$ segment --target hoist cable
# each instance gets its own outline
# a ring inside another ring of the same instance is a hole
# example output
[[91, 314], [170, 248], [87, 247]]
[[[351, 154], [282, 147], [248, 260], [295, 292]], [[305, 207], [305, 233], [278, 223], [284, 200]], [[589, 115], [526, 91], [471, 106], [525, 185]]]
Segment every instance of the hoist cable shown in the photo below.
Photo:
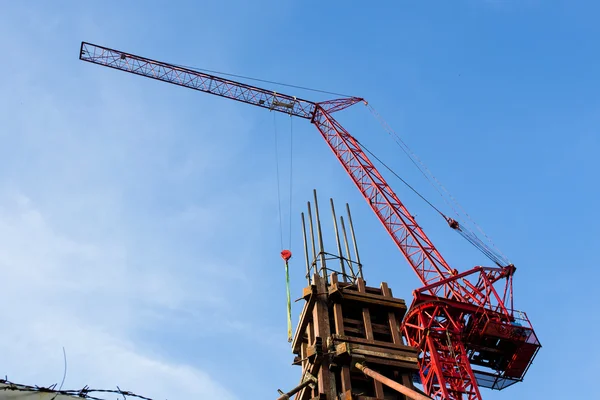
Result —
[[288, 248], [291, 248], [292, 232], [292, 209], [293, 189], [292, 191], [293, 183], [293, 118], [290, 114], [290, 156], [289, 154], [290, 162], [289, 185], [289, 244]]
[[[400, 137], [395, 132], [387, 123], [379, 113], [369, 104], [366, 105], [369, 110], [382, 126], [384, 130], [388, 133], [409, 159], [429, 183], [444, 200], [450, 208], [452, 208], [456, 215], [459, 216], [458, 212], [454, 208], [447, 200], [439, 189], [431, 180], [428, 175], [425, 171], [426, 167], [414, 153], [410, 149]], [[434, 179], [436, 178], [430, 173]], [[423, 168], [419, 165], [420, 163], [423, 167]]]
[[[456, 230], [464, 238], [493, 262], [499, 266], [505, 266], [511, 263], [501, 254], [496, 253], [471, 231], [466, 229], [459, 224], [459, 226], [453, 230]], [[437, 212], [449, 223], [449, 218], [440, 210], [398, 174], [364, 145], [356, 140], [362, 148], [382, 165], [413, 192], [433, 209]]]
[[276, 153], [276, 167], [277, 183], [278, 205], [279, 223], [281, 251], [281, 255], [285, 263], [286, 294], [287, 328], [288, 343], [292, 341], [292, 327], [291, 304], [290, 282], [289, 273], [289, 264], [288, 262], [291, 257], [291, 253], [289, 249], [291, 246], [291, 226], [292, 220], [291, 216], [292, 202], [292, 198], [293, 156], [293, 127], [291, 122], [290, 125], [290, 168], [289, 175], [290, 179], [289, 196], [289, 245], [288, 250], [284, 250], [282, 207], [281, 192], [281, 184], [279, 166], [279, 149], [277, 137], [278, 136], [277, 127], [276, 113], [273, 113], [275, 139]]
[[457, 230], [459, 234], [477, 248], [491, 260], [500, 267], [505, 266], [510, 264], [509, 260], [499, 255], [494, 252], [478, 237], [473, 233], [471, 231], [465, 230], [460, 226]]
[[356, 140], [362, 148], [380, 163], [398, 179], [408, 187], [412, 191], [419, 197], [424, 201], [431, 207], [446, 219], [447, 217], [434, 205], [422, 195], [412, 186], [406, 181], [401, 177], [392, 169], [378, 157], [368, 149], [365, 145], [361, 143]]
[[[460, 220], [460, 214], [433, 182], [434, 181], [447, 195], [452, 201], [462, 212], [473, 226], [487, 239], [491, 246], [488, 246], [471, 231], [469, 232], [472, 238], [476, 238], [477, 245], [471, 241], [474, 245], [493, 261], [498, 264], [498, 260], [502, 260], [506, 265], [510, 264], [508, 258], [496, 247], [491, 239], [475, 221], [470, 216], [439, 180], [435, 177], [427, 167], [420, 159], [408, 146], [371, 105], [367, 104], [369, 110], [379, 122], [387, 133], [393, 138], [396, 143], [407, 156], [409, 159], [438, 193], [459, 218]], [[460, 233], [464, 233], [464, 227], [461, 226]], [[491, 258], [489, 254], [493, 255]]]
[[277, 197], [279, 221], [280, 241], [281, 249], [283, 249], [283, 233], [282, 216], [281, 205], [280, 182], [279, 162], [278, 147], [276, 115], [274, 112], [273, 115], [275, 143], [276, 178], [277, 182]]

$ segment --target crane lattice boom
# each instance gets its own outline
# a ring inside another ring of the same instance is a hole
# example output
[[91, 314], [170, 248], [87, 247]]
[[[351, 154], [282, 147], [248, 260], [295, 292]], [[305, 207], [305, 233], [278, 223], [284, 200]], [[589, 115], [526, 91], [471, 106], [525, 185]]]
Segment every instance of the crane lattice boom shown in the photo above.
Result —
[[454, 280], [448, 280], [457, 273], [447, 263], [369, 159], [356, 139], [351, 135], [330, 115], [334, 113], [364, 100], [356, 97], [338, 99], [317, 103], [238, 82], [202, 72], [142, 57], [112, 49], [83, 42], [80, 56], [82, 60], [208, 93], [303, 118], [311, 120], [317, 127], [340, 162], [371, 206], [417, 274], [424, 286], [435, 285], [429, 290], [431, 294], [455, 298], [482, 306], [486, 306], [482, 289], [470, 284], [466, 285], [471, 290], [463, 290], [463, 286]]

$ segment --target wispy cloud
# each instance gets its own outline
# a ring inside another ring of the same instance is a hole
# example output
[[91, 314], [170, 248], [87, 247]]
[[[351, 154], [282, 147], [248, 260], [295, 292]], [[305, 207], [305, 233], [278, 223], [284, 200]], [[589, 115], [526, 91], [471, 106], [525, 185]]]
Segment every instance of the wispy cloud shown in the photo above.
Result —
[[[60, 73], [63, 63], [52, 58], [53, 51], [35, 42], [40, 35], [59, 41], [65, 39], [56, 29], [65, 29], [65, 20], [56, 16], [44, 19], [35, 11], [26, 25], [32, 28], [28, 33], [4, 23], [0, 43], [13, 58], [29, 62], [4, 64], [0, 72], [12, 78], [3, 82], [0, 117], [5, 121], [0, 132], [2, 167], [0, 174], [0, 267], [4, 285], [0, 299], [6, 310], [0, 337], [0, 351], [4, 354], [1, 373], [20, 383], [46, 385], [60, 381], [63, 372], [62, 347], [66, 348], [69, 367], [65, 386], [120, 387], [156, 398], [211, 398], [228, 400], [238, 398], [214, 376], [189, 361], [174, 357], [141, 339], [148, 330], [158, 334], [184, 320], [183, 329], [189, 329], [192, 318], [199, 322], [232, 308], [223, 292], [223, 277], [238, 276], [222, 259], [211, 254], [197, 257], [180, 244], [192, 226], [213, 226], [215, 209], [199, 205], [194, 199], [159, 204], [166, 190], [175, 199], [189, 184], [189, 179], [229, 156], [210, 147], [178, 150], [179, 144], [172, 141], [174, 119], [167, 115], [144, 118], [152, 104], [132, 89], [126, 100], [113, 97], [111, 91], [94, 79], [85, 80], [85, 90], [75, 90], [83, 81], [77, 75]], [[211, 235], [199, 227], [197, 239]], [[230, 124], [238, 124], [236, 117], [228, 119]], [[76, 61], [77, 46], [72, 49]]]
[[0, 340], [3, 356], [3, 372], [20, 379], [34, 380], [34, 384], [49, 384], [49, 372], [53, 371], [58, 381], [62, 370], [61, 347], [66, 347], [69, 361], [69, 383], [77, 385], [89, 384], [110, 386], [126, 384], [136, 391], [161, 397], [168, 397], [175, 392], [178, 397], [190, 396], [229, 399], [234, 397], [202, 371], [187, 365], [170, 362], [150, 353], [131, 342], [128, 338], [144, 321], [144, 314], [138, 312], [146, 308], [156, 310], [176, 308], [184, 308], [191, 292], [179, 286], [179, 282], [167, 273], [159, 274], [155, 271], [148, 276], [136, 274], [128, 265], [127, 249], [115, 244], [90, 243], [66, 236], [49, 225], [43, 214], [30, 199], [21, 193], [5, 193], [0, 204], [0, 265], [5, 286], [0, 296], [7, 308]]

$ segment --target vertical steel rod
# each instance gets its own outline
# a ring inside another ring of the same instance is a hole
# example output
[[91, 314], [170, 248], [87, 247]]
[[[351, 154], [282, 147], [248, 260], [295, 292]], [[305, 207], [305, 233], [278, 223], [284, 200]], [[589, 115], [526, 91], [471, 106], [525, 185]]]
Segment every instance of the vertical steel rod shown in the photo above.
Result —
[[311, 208], [311, 203], [307, 202], [308, 211], [309, 223], [310, 234], [311, 240], [312, 256], [311, 267], [314, 263], [315, 269], [315, 273], [317, 273], [316, 262], [316, 257], [315, 240], [313, 224], [313, 220]]
[[315, 213], [317, 228], [317, 235], [319, 243], [319, 252], [321, 267], [321, 271], [323, 279], [327, 282], [328, 281], [327, 277], [327, 273], [323, 241], [320, 220], [318, 204], [317, 193], [315, 188], [314, 193], [315, 209]]
[[348, 215], [349, 223], [353, 245], [356, 257], [356, 260], [358, 267], [359, 278], [364, 279], [362, 269], [362, 265], [360, 261], [360, 257], [359, 255], [358, 248], [356, 240], [354, 228], [349, 205], [350, 204], [346, 203], [347, 215]]
[[356, 278], [352, 264], [352, 257], [350, 251], [348, 240], [348, 239], [345, 226], [343, 216], [340, 216], [340, 221], [341, 225], [342, 235], [344, 241], [346, 260], [348, 260], [348, 266], [350, 270], [351, 275], [353, 279], [353, 283], [356, 279]]
[[339, 234], [336, 215], [335, 210], [334, 203], [332, 198], [330, 198], [331, 211], [332, 213], [334, 229], [338, 251], [342, 276], [344, 282], [348, 281], [344, 263], [341, 244]]
[[304, 249], [306, 268], [306, 277], [308, 281], [308, 285], [311, 286], [310, 266], [308, 249], [307, 238], [305, 221], [305, 217], [303, 212], [301, 213], [302, 227], [303, 239]]

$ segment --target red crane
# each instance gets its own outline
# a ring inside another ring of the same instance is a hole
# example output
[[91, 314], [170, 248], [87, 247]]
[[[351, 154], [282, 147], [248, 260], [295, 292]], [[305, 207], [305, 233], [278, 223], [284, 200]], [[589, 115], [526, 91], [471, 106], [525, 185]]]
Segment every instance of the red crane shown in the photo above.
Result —
[[[464, 272], [451, 268], [367, 156], [356, 139], [333, 118], [332, 114], [365, 100], [357, 97], [342, 98], [321, 102], [314, 102], [260, 88], [191, 69], [157, 61], [82, 41], [80, 52], [81, 60], [235, 100], [309, 120], [314, 124], [373, 210], [423, 284], [421, 288], [414, 291], [414, 300], [401, 326], [403, 334], [409, 345], [420, 348], [420, 380], [427, 394], [436, 399], [481, 399], [479, 387], [501, 389], [522, 380], [541, 345], [526, 314], [512, 309], [513, 298], [512, 283], [515, 268], [512, 264], [495, 267], [478, 266]], [[449, 225], [455, 229], [461, 229], [457, 221], [447, 218]], [[471, 366], [481, 366], [484, 370], [474, 370]]]

